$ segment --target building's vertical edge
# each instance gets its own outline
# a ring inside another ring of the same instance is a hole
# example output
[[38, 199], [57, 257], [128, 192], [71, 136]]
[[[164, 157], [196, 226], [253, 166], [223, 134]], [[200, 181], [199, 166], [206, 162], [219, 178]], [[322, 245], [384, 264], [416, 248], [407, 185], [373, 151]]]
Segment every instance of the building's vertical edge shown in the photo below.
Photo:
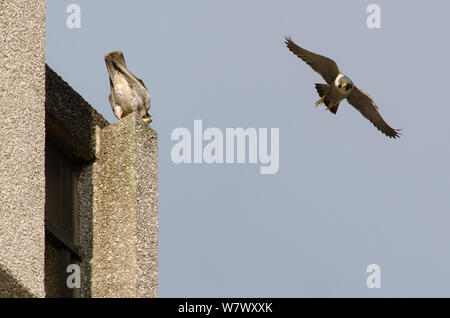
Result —
[[157, 133], [145, 123], [138, 116], [134, 116], [136, 123], [135, 135], [136, 135], [135, 169], [136, 199], [136, 216], [137, 220], [136, 229], [137, 243], [136, 247], [137, 267], [137, 297], [158, 297], [158, 164], [158, 146]]
[[103, 128], [100, 135], [100, 149], [99, 156], [93, 166], [93, 186], [92, 237], [91, 282], [91, 297], [135, 297], [136, 255], [135, 248], [136, 244], [135, 229], [136, 220], [134, 166], [134, 121], [130, 117]]
[[[137, 114], [133, 113], [119, 121], [106, 127], [101, 130], [98, 157], [93, 165], [92, 182], [93, 186], [92, 223], [92, 256], [90, 262], [90, 297], [158, 297], [158, 274], [157, 257], [158, 235], [157, 206], [158, 187], [157, 172], [157, 133], [143, 122]], [[89, 181], [90, 172], [86, 171], [85, 175]]]
[[79, 236], [79, 240], [81, 255], [80, 270], [81, 268], [81, 289], [80, 296], [83, 298], [87, 298], [91, 297], [91, 260], [93, 256], [93, 175], [93, 163], [85, 166], [81, 170], [78, 182], [78, 204]]
[[134, 122], [130, 117], [102, 129], [100, 136], [100, 151], [99, 156], [94, 164], [93, 175], [93, 210], [92, 235], [91, 286], [91, 297], [134, 297], [136, 293], [136, 255], [135, 248], [136, 244], [135, 229], [136, 220], [134, 166]]
[[41, 297], [45, 297], [44, 278], [44, 243], [45, 237], [44, 220], [45, 198], [45, 42], [45, 0], [22, 0], [10, 1], [0, 0], [0, 7], [0, 140], [0, 297]]

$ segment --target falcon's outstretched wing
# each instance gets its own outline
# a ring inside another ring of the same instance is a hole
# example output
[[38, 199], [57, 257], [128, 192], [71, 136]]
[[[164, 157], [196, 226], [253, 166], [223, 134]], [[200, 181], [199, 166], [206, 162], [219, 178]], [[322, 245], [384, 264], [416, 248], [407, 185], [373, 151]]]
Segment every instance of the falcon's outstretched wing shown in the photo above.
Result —
[[311, 52], [300, 47], [292, 41], [291, 37], [285, 37], [286, 44], [290, 51], [292, 52], [308, 64], [311, 68], [322, 76], [328, 84], [332, 84], [340, 72], [337, 64], [333, 60], [328, 58]]
[[366, 118], [371, 121], [374, 126], [383, 133], [389, 137], [394, 138], [400, 137], [399, 130], [391, 128], [384, 120], [378, 110], [378, 108], [375, 103], [370, 96], [356, 87], [354, 87], [351, 93], [347, 98], [348, 102], [358, 110]]

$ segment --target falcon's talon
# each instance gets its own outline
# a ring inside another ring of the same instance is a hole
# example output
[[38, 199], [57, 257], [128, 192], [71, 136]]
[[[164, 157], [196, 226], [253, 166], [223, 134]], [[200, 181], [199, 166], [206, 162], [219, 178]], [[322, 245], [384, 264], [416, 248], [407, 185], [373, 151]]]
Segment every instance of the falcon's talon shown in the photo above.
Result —
[[324, 97], [321, 98], [315, 102], [315, 105], [316, 107], [321, 104], [324, 103]]
[[334, 106], [331, 102], [327, 108], [329, 110]]
[[150, 115], [147, 116], [142, 118], [145, 123], [148, 124], [152, 122], [152, 116]]

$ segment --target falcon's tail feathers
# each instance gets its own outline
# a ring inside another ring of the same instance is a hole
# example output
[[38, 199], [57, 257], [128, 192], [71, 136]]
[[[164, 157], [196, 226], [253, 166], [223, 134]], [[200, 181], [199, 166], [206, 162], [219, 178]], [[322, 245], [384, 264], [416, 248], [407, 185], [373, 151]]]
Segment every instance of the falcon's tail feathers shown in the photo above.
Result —
[[329, 85], [325, 84], [322, 84], [316, 83], [315, 86], [318, 93], [320, 97], [323, 97], [328, 89]]
[[[318, 93], [320, 97], [325, 97], [324, 103], [327, 107], [327, 109], [329, 105], [329, 101], [325, 95], [329, 88], [329, 85], [327, 84], [322, 84], [316, 83], [315, 86]], [[339, 104], [338, 104], [328, 109], [334, 114], [336, 114], [339, 106]]]

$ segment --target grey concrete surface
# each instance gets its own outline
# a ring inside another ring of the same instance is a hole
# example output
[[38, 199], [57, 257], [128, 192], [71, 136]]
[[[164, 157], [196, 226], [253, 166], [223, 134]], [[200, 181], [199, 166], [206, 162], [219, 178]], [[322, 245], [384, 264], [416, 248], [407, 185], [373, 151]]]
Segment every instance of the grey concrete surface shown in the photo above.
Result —
[[91, 282], [90, 291], [92, 297], [157, 297], [158, 282], [157, 249], [158, 226], [157, 219], [157, 137], [156, 132], [142, 121], [137, 114], [134, 113], [101, 130], [99, 157], [93, 165], [93, 205], [92, 238]]
[[44, 214], [45, 186], [44, 165], [45, 133], [44, 91], [45, 87], [45, 17], [46, 9], [44, 0], [22, 0], [12, 1], [0, 0], [0, 114], [0, 198], [0, 276], [1, 284], [0, 297], [44, 297]]

